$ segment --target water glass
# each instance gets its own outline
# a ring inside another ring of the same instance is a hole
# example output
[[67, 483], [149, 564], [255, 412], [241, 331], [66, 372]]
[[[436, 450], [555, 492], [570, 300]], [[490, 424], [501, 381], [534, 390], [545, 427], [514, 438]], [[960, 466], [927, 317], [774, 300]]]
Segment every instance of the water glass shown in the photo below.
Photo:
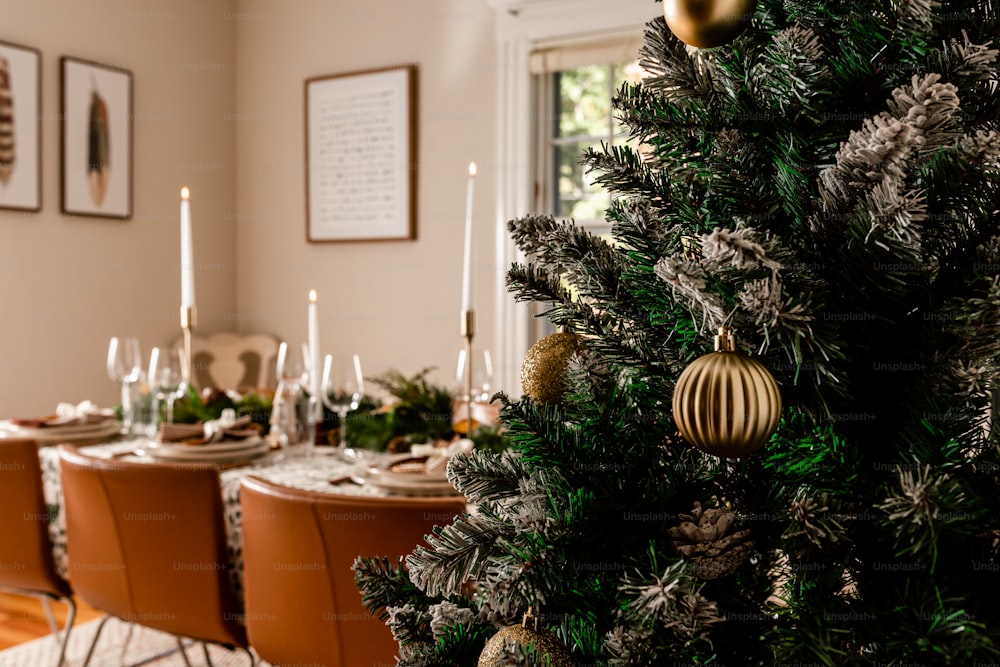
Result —
[[137, 427], [136, 416], [141, 406], [142, 392], [145, 376], [142, 367], [142, 357], [138, 339], [134, 337], [112, 337], [109, 343], [107, 361], [107, 371], [110, 378], [121, 385], [122, 423], [122, 434], [130, 435], [136, 432]]

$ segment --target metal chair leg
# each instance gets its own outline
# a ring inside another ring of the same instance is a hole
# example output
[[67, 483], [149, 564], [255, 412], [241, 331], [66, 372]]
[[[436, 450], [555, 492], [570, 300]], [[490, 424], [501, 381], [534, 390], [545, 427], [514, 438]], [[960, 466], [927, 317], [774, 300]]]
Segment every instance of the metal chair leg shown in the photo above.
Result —
[[[67, 604], [68, 608], [67, 618], [64, 625], [62, 633], [62, 638], [60, 642], [60, 650], [55, 667], [61, 667], [66, 661], [66, 653], [70, 636], [75, 620], [77, 609], [75, 602], [72, 598], [63, 598], [63, 601]], [[50, 605], [46, 605], [49, 610], [48, 614], [52, 614]], [[59, 633], [54, 633], [58, 640]]]
[[214, 666], [209, 653], [207, 643], [203, 641], [200, 642], [205, 660], [208, 667], [214, 667]]
[[105, 625], [112, 616], [105, 614], [99, 624], [81, 667], [87, 667], [92, 656], [98, 640]]
[[186, 667], [192, 667], [185, 650], [182, 638], [175, 635], [175, 639], [177, 643], [179, 651]]
[[47, 595], [42, 595], [41, 599], [50, 631], [54, 635], [58, 636], [59, 632], [59, 628], [56, 622], [51, 603], [51, 598]]

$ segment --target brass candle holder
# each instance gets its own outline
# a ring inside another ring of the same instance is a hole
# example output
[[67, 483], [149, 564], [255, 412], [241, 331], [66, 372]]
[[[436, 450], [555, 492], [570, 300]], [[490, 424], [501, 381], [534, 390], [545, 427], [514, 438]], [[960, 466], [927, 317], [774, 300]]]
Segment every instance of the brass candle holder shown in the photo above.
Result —
[[475, 332], [475, 312], [472, 310], [462, 310], [461, 315], [461, 334], [465, 340], [466, 368], [465, 366], [466, 378], [466, 400], [467, 404], [466, 427], [466, 437], [471, 439], [472, 425], [473, 419], [472, 415], [473, 409], [473, 340]]
[[182, 365], [182, 383], [187, 386], [193, 386], [193, 367], [192, 332], [196, 325], [196, 308], [193, 306], [181, 306], [180, 311], [180, 319], [183, 332], [184, 346], [184, 357]]

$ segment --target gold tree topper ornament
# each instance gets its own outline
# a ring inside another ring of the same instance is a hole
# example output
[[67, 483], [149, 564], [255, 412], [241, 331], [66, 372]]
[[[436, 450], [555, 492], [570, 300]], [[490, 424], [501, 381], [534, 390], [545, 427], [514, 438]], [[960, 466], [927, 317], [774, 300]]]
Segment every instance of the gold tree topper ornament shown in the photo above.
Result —
[[704, 452], [723, 458], [737, 458], [749, 455], [762, 447], [778, 427], [781, 411], [781, 395], [776, 381], [762, 364], [736, 350], [734, 334], [721, 327], [715, 339], [716, 351], [699, 357], [683, 371], [677, 382], [672, 399], [673, 418], [681, 435], [685, 440]]
[[691, 46], [699, 48], [710, 48], [727, 44], [740, 34], [748, 25], [756, 6], [756, 0], [663, 0], [664, 16], [669, 28], [682, 41]]

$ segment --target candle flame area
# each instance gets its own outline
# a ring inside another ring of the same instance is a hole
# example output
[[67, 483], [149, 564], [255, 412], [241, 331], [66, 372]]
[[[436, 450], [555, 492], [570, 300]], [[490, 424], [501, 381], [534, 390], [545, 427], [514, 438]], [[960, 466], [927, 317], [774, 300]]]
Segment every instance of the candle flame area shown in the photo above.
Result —
[[477, 172], [477, 167], [475, 162], [471, 162], [469, 166], [469, 175], [472, 176], [476, 176]]
[[189, 189], [186, 186], [181, 188], [181, 198], [186, 200], [189, 199], [190, 195]]
[[311, 289], [309, 293], [309, 301], [315, 303], [317, 300], [317, 294], [315, 289]]

